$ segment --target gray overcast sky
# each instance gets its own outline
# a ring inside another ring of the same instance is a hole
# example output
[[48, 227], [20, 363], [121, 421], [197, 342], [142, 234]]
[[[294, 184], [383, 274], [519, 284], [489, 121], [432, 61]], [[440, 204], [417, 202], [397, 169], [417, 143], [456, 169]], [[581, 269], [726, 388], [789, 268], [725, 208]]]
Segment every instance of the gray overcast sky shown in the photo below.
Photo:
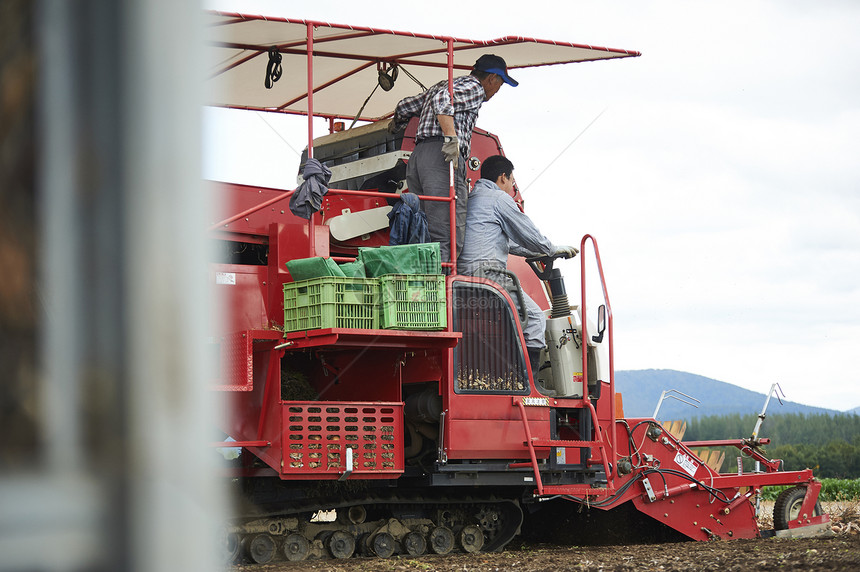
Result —
[[[642, 57], [517, 71], [518, 88], [505, 87], [481, 111], [478, 126], [498, 134], [512, 162], [530, 215], [553, 242], [577, 244], [585, 232], [598, 240], [615, 319], [616, 369], [668, 368], [696, 373], [764, 393], [777, 381], [791, 401], [842, 410], [860, 406], [860, 59], [860, 1], [757, 1], [491, 2], [292, 2], [207, 0], [206, 8], [483, 39], [516, 35], [637, 50]], [[208, 109], [205, 177], [293, 189], [297, 170], [305, 120], [295, 130], [282, 118]], [[563, 267], [572, 280], [578, 280], [578, 263]], [[574, 144], [570, 142], [599, 116]]]

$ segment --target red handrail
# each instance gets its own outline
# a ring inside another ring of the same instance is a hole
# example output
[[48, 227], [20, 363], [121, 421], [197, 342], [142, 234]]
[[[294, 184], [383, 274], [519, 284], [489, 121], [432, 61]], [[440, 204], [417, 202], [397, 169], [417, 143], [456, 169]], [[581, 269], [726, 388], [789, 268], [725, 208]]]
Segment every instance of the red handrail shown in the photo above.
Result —
[[218, 230], [219, 228], [262, 209], [269, 205], [282, 200], [291, 196], [296, 191], [293, 190], [285, 192], [285, 194], [276, 196], [237, 214], [231, 216], [209, 227], [210, 231]]
[[538, 492], [538, 496], [543, 496], [544, 489], [534, 447], [534, 442], [532, 438], [527, 416], [522, 398], [514, 397], [513, 401], [518, 407], [524, 427], [525, 434], [531, 462], [530, 465], [533, 469], [536, 487]]
[[[457, 176], [457, 170], [452, 163], [449, 168], [450, 177], [449, 182], [449, 249], [451, 273], [453, 275], [457, 273], [456, 269], [457, 249], [457, 221], [456, 214], [457, 206], [455, 198], [456, 196], [456, 189], [455, 180]], [[451, 99], [452, 109], [455, 109], [455, 104], [453, 90], [453, 39], [449, 37], [447, 41], [448, 75], [448, 89]]]
[[[588, 372], [587, 355], [588, 341], [586, 295], [585, 245], [588, 240], [592, 243], [604, 298], [606, 309], [606, 325], [608, 337], [609, 351], [610, 394], [610, 405], [613, 421], [610, 425], [608, 439], [610, 451], [609, 459], [615, 460], [615, 450], [614, 421], [616, 413], [615, 400], [614, 367], [613, 322], [610, 303], [597, 242], [591, 235], [587, 234], [581, 239], [580, 254], [581, 276], [581, 304], [580, 308], [582, 320], [581, 324], [583, 340], [582, 365], [583, 377], [583, 399], [591, 405], [588, 401]], [[600, 427], [597, 421], [596, 411], [591, 407], [597, 427], [595, 428], [599, 436]], [[608, 482], [610, 478], [608, 466], [608, 459], [603, 459]]]
[[[265, 207], [289, 197], [296, 191], [290, 190], [281, 195], [274, 197], [220, 221], [210, 226], [208, 230], [212, 231], [217, 230], [226, 225], [239, 219], [249, 215]], [[383, 198], [389, 199], [396, 196], [391, 193], [387, 193], [378, 191], [362, 190], [352, 190], [330, 189], [326, 195], [344, 195]], [[453, 197], [439, 197], [431, 196], [417, 195], [419, 200], [438, 201], [453, 201]]]

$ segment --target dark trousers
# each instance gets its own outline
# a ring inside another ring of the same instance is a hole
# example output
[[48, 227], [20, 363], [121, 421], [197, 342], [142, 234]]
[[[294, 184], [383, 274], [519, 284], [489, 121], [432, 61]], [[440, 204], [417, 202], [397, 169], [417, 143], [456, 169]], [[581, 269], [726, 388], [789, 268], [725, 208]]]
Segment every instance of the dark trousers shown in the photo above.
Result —
[[[419, 195], [447, 197], [450, 191], [450, 163], [446, 162], [441, 152], [442, 141], [425, 141], [417, 144], [408, 161], [406, 179], [409, 191]], [[446, 202], [421, 200], [421, 206], [426, 215], [431, 241], [440, 242], [441, 262], [450, 262], [450, 204]], [[465, 160], [461, 155], [458, 167], [454, 174], [456, 198], [456, 235], [457, 255], [462, 250], [468, 195]]]

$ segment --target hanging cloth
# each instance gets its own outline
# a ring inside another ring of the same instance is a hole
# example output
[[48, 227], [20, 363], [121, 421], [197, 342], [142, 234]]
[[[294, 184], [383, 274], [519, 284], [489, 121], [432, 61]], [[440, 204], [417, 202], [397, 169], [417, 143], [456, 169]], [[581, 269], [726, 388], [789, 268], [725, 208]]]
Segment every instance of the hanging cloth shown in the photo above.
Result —
[[415, 194], [406, 192], [402, 194], [400, 198], [388, 215], [390, 222], [390, 236], [389, 245], [415, 244], [430, 242], [430, 236], [426, 216], [420, 207], [420, 201]]
[[289, 206], [293, 214], [301, 218], [309, 220], [313, 214], [319, 211], [322, 203], [322, 198], [328, 191], [328, 186], [332, 172], [315, 158], [309, 158], [305, 164], [303, 172], [303, 181], [290, 198]]

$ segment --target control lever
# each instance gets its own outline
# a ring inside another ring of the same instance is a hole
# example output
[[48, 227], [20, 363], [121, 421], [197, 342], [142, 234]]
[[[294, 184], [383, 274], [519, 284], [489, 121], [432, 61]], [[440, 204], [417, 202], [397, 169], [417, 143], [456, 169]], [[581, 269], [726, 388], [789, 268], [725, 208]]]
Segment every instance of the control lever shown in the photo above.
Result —
[[524, 258], [535, 273], [540, 279], [545, 281], [550, 279], [553, 268], [553, 263], [555, 259], [560, 258], [569, 259], [570, 257], [563, 253], [556, 253], [558, 254], [546, 255], [542, 255]]
[[552, 267], [555, 259], [563, 257], [563, 255], [546, 255], [548, 256], [530, 257], [525, 259], [537, 276], [543, 281], [548, 282], [552, 300], [551, 317], [554, 318], [570, 315], [570, 309], [563, 278], [560, 270]]
[[[553, 269], [554, 256], [540, 256], [538, 257], [528, 257], [525, 259], [533, 271], [541, 280], [546, 281], [550, 280]], [[540, 263], [543, 266], [539, 266]]]

